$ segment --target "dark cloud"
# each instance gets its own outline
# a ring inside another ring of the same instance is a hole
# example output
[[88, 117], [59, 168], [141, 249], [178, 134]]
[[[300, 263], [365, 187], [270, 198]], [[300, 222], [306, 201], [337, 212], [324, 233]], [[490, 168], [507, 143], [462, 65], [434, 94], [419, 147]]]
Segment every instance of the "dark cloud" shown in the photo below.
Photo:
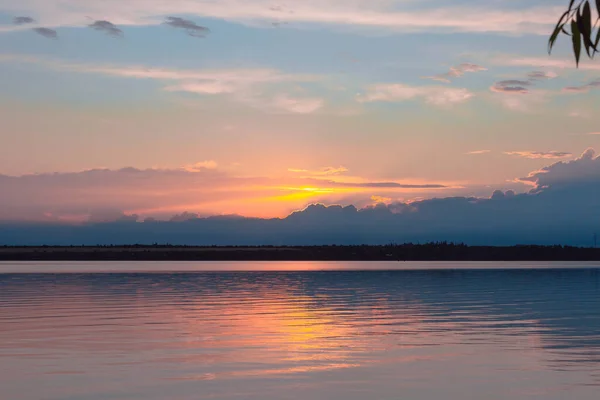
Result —
[[195, 213], [186, 212], [182, 212], [184, 213], [174, 215], [174, 216], [170, 218], [171, 223], [172, 222], [181, 222], [198, 219], [199, 215]]
[[[411, 202], [378, 203], [364, 207], [312, 205], [285, 218], [266, 219], [234, 217], [202, 217], [190, 212], [179, 213], [169, 221], [148, 220], [139, 223], [138, 212], [112, 211], [154, 205], [151, 195], [160, 186], [161, 203], [171, 188], [178, 188], [176, 200], [191, 204], [204, 200], [213, 201], [221, 189], [202, 194], [196, 188], [211, 184], [216, 188], [225, 179], [228, 186], [236, 182], [214, 170], [194, 173], [170, 170], [140, 170], [129, 168], [117, 171], [97, 170], [71, 174], [32, 175], [24, 178], [0, 176], [0, 210], [6, 215], [17, 214], [26, 203], [46, 207], [57, 205], [49, 211], [60, 213], [60, 207], [68, 207], [72, 213], [87, 213], [91, 222], [78, 226], [67, 225], [57, 220], [52, 224], [0, 223], [0, 244], [88, 244], [161, 243], [215, 245], [235, 244], [239, 245], [377, 244], [439, 240], [459, 241], [471, 244], [559, 244], [586, 245], [590, 243], [592, 233], [600, 228], [600, 159], [591, 148], [574, 160], [557, 162], [519, 180], [533, 188], [517, 195], [514, 191], [497, 190], [483, 197], [444, 197]], [[136, 191], [128, 196], [130, 203], [123, 203], [123, 190], [134, 187]], [[181, 192], [182, 183], [194, 188], [189, 195]], [[99, 208], [89, 212], [92, 199]], [[224, 197], [233, 198], [239, 194], [228, 192]], [[50, 184], [54, 191], [43, 188]], [[119, 209], [117, 199], [124, 206]]]
[[506, 87], [500, 86], [494, 86], [490, 89], [494, 92], [500, 93], [515, 94], [525, 94], [529, 93], [528, 89], [524, 87], [516, 86], [510, 86]]
[[201, 26], [192, 21], [177, 17], [167, 17], [164, 23], [165, 24], [174, 28], [181, 29], [185, 30], [189, 36], [198, 37], [202, 38], [206, 36], [210, 33], [210, 29], [206, 27]]
[[510, 86], [528, 86], [532, 85], [532, 83], [528, 81], [520, 80], [502, 80], [504, 81], [500, 81], [495, 84], [497, 86], [501, 86], [505, 87]]
[[96, 210], [89, 215], [88, 220], [89, 223], [98, 223], [121, 222], [136, 222], [139, 220], [139, 216], [135, 214], [127, 215], [120, 211], [116, 210]]
[[574, 184], [582, 183], [588, 183], [591, 185], [600, 185], [600, 157], [596, 157], [595, 151], [590, 148], [585, 151], [580, 157], [568, 162], [562, 161], [543, 168], [541, 170], [533, 172], [527, 177], [521, 179], [521, 181], [535, 184], [537, 189], [548, 188], [556, 189], [560, 187], [568, 187]]
[[25, 16], [18, 16], [13, 18], [13, 23], [17, 25], [21, 25], [34, 23], [35, 21], [33, 18]]
[[123, 31], [110, 22], [105, 20], [98, 20], [88, 26], [95, 30], [100, 31], [112, 36], [117, 37], [123, 37]]
[[504, 80], [495, 83], [491, 88], [492, 91], [500, 93], [515, 94], [525, 94], [529, 93], [528, 87], [532, 85], [531, 81], [517, 80]]
[[539, 80], [550, 79], [554, 78], [558, 75], [552, 72], [540, 71], [533, 71], [528, 74], [527, 75], [529, 79], [534, 80]]
[[57, 31], [53, 29], [43, 27], [39, 27], [37, 28], [33, 28], [33, 31], [42, 36], [52, 39], [57, 39], [58, 37]]

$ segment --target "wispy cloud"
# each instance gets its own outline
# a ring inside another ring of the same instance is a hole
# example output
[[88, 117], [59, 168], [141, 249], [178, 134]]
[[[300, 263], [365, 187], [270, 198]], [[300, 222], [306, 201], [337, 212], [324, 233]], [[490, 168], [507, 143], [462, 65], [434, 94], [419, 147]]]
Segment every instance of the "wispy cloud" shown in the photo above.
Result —
[[98, 20], [88, 26], [95, 30], [103, 32], [111, 36], [118, 37], [123, 37], [123, 31], [110, 22], [105, 20]]
[[548, 102], [551, 98], [550, 93], [542, 90], [533, 90], [526, 93], [511, 93], [514, 95], [509, 95], [505, 92], [501, 92], [495, 96], [497, 96], [496, 100], [506, 109], [511, 111], [523, 113], [533, 113], [538, 112], [542, 109], [540, 106]]
[[491, 152], [491, 150], [474, 150], [476, 151], [472, 151], [465, 153], [468, 155], [476, 155], [487, 154]]
[[163, 90], [170, 92], [184, 92], [205, 95], [230, 95], [234, 99], [245, 104], [268, 111], [302, 114], [312, 113], [322, 108], [326, 102], [321, 98], [304, 95], [294, 95], [279, 91], [273, 94], [266, 94], [263, 88], [285, 84], [298, 84], [317, 81], [322, 78], [314, 75], [292, 74], [284, 73], [278, 70], [266, 68], [238, 69], [222, 69], [200, 70], [164, 68], [154, 68], [132, 65], [103, 65], [76, 63], [21, 55], [0, 55], [0, 62], [30, 63], [57, 70], [84, 73], [98, 74], [125, 78], [158, 80], [165, 83]]
[[[577, 69], [573, 59], [563, 59], [555, 57], [532, 57], [498, 56], [491, 60], [492, 64], [500, 66], [530, 67], [535, 68], [573, 69]], [[596, 62], [588, 62], [584, 61], [579, 64], [579, 70], [600, 71], [600, 65]]]
[[[115, 0], [93, 1], [69, 0], [22, 0], [17, 2], [6, 2], [2, 5], [6, 12], [30, 12], [38, 16], [50, 26], [79, 26], [84, 24], [87, 15], [101, 15], [122, 25], [144, 25], [161, 23], [165, 16], [180, 15], [221, 19], [246, 24], [254, 24], [258, 21], [295, 23], [323, 24], [343, 26], [377, 28], [388, 31], [405, 32], [488, 32], [506, 34], [534, 34], [547, 35], [562, 10], [560, 6], [539, 6], [517, 9], [496, 8], [492, 5], [420, 7], [418, 2], [414, 7], [406, 8], [404, 0], [308, 0], [293, 3], [293, 7], [283, 7], [276, 11], [271, 0], [223, 0], [219, 1], [207, 0], [145, 0], [131, 1]], [[199, 33], [195, 25], [188, 25], [184, 19], [180, 18], [174, 23], [184, 29], [192, 28], [188, 33]]]
[[203, 161], [192, 164], [187, 165], [183, 167], [182, 166], [182, 170], [189, 172], [200, 172], [207, 169], [211, 170], [215, 169], [219, 166], [218, 165], [215, 161], [211, 160], [207, 160], [209, 161]]
[[326, 176], [339, 175], [348, 172], [348, 169], [342, 166], [338, 167], [324, 167], [317, 170], [298, 169], [294, 168], [288, 168], [288, 172], [299, 173], [311, 176]]
[[577, 110], [573, 110], [575, 111], [570, 111], [568, 114], [569, 117], [576, 118], [589, 118], [590, 116], [588, 112]]
[[278, 70], [265, 68], [235, 69], [187, 69], [157, 68], [140, 65], [105, 65], [77, 63], [26, 55], [1, 54], [0, 62], [15, 62], [36, 64], [41, 66], [58, 70], [83, 73], [89, 73], [140, 79], [152, 79], [168, 81], [201, 82], [199, 83], [213, 82], [235, 83], [236, 86], [245, 84], [287, 82], [314, 82], [320, 78], [315, 75], [291, 74], [282, 73]]
[[432, 76], [424, 77], [424, 79], [429, 79], [446, 83], [450, 83], [452, 78], [460, 77], [469, 72], [475, 72], [486, 71], [487, 69], [481, 66], [475, 64], [469, 63], [463, 63], [459, 65], [450, 68], [449, 72], [442, 74]]
[[562, 92], [571, 93], [586, 93], [593, 89], [595, 89], [600, 88], [600, 80], [596, 80], [580, 86], [575, 86], [565, 87]]
[[455, 104], [464, 103], [473, 97], [474, 93], [464, 88], [451, 88], [439, 86], [412, 86], [400, 84], [376, 84], [368, 87], [365, 94], [358, 96], [358, 101], [366, 103], [373, 102], [398, 102], [422, 98], [426, 103], [438, 106], [450, 106]]
[[299, 114], [311, 114], [322, 108], [325, 103], [323, 99], [314, 97], [296, 97], [285, 94], [274, 96], [272, 101], [267, 104], [271, 106], [276, 110], [279, 110]]
[[512, 151], [510, 152], [505, 152], [504, 154], [508, 155], [521, 157], [531, 159], [557, 159], [571, 157], [572, 153], [567, 152], [555, 151]]
[[37, 28], [33, 28], [33, 31], [42, 36], [51, 39], [57, 39], [58, 37], [57, 31], [53, 29], [49, 28], [41, 27], [35, 27]]
[[185, 19], [178, 17], [167, 17], [164, 24], [178, 29], [183, 29], [189, 36], [202, 38], [210, 33], [210, 29], [206, 27], [201, 26], [190, 20]]

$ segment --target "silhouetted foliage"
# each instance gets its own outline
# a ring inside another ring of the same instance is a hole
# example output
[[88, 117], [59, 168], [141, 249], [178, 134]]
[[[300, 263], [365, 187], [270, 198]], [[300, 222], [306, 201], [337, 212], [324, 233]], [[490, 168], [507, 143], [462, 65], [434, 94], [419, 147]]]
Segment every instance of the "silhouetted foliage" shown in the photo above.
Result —
[[[582, 47], [586, 52], [588, 57], [593, 59], [598, 50], [600, 43], [600, 0], [574, 0], [570, 0], [568, 9], [563, 13], [549, 39], [548, 48], [550, 54], [559, 35], [563, 34], [571, 37], [576, 64], [578, 66], [580, 62]], [[596, 7], [596, 16], [594, 16], [593, 8]], [[595, 5], [591, 4], [594, 1]]]

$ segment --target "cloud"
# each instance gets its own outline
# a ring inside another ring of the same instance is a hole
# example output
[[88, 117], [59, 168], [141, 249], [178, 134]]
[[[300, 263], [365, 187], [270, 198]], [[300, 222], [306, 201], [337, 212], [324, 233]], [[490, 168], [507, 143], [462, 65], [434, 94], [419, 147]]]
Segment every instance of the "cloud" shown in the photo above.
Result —
[[[324, 100], [320, 98], [296, 97], [285, 95], [278, 95], [269, 103], [274, 109], [299, 114], [308, 114], [313, 113], [322, 108], [324, 104]], [[260, 104], [265, 104], [261, 102]]]
[[516, 80], [504, 80], [495, 83], [490, 89], [492, 91], [497, 93], [514, 94], [525, 94], [529, 93], [528, 87], [532, 85], [530, 81]]
[[315, 112], [322, 108], [326, 103], [323, 99], [306, 95], [300, 96], [263, 90], [271, 88], [278, 89], [281, 84], [295, 83], [297, 87], [303, 83], [320, 81], [322, 77], [305, 74], [287, 74], [275, 69], [263, 68], [215, 69], [188, 69], [154, 68], [137, 65], [101, 65], [65, 62], [58, 60], [21, 55], [0, 54], [0, 62], [31, 63], [56, 70], [81, 73], [97, 74], [117, 77], [137, 79], [149, 79], [164, 82], [163, 90], [170, 92], [183, 92], [204, 95], [230, 95], [232, 99], [250, 106], [270, 112], [283, 112], [301, 114], [307, 114]]
[[53, 39], [57, 39], [58, 37], [57, 31], [53, 29], [42, 27], [36, 27], [38, 28], [33, 28], [33, 31], [38, 34], [47, 38]]
[[[111, 65], [75, 63], [58, 60], [18, 54], [1, 54], [0, 62], [30, 63], [57, 70], [72, 72], [96, 74], [127, 78], [144, 79], [152, 79], [164, 81], [177, 81], [191, 84], [197, 83], [201, 89], [203, 84], [230, 84], [237, 87], [258, 84], [294, 82], [313, 82], [319, 80], [320, 76], [303, 74], [287, 74], [275, 69], [261, 68], [215, 69], [179, 69], [150, 67], [142, 65]], [[194, 91], [193, 87], [180, 89]]]
[[[145, 0], [131, 1], [115, 0], [93, 1], [69, 0], [22, 0], [18, 2], [5, 2], [3, 6], [6, 12], [31, 12], [54, 26], [81, 26], [88, 15], [101, 15], [122, 25], [141, 25], [158, 24], [167, 16], [176, 14], [203, 18], [220, 19], [247, 25], [256, 26], [258, 22], [280, 22], [284, 14], [286, 22], [304, 26], [325, 25], [348, 28], [358, 31], [362, 28], [377, 29], [387, 32], [468, 32], [508, 34], [532, 34], [547, 35], [562, 11], [562, 7], [542, 5], [512, 10], [492, 4], [482, 4], [478, 6], [432, 6], [413, 1], [409, 8], [403, 0], [308, 0], [293, 3], [293, 8], [286, 7], [284, 11], [274, 11], [272, 0], [245, 1], [241, 0], [195, 0]], [[182, 29], [187, 29], [189, 21], [171, 16]], [[192, 21], [192, 33], [197, 33]]]
[[228, 170], [219, 169], [216, 161], [208, 160], [172, 169], [147, 169], [125, 168], [116, 170], [98, 169], [69, 173], [34, 174], [19, 176], [0, 176], [0, 220], [43, 221], [54, 220], [85, 221], [92, 214], [103, 213], [107, 210], [129, 215], [136, 214], [142, 218], [149, 217], [161, 218], [185, 211], [203, 214], [237, 213], [256, 216], [267, 216], [282, 215], [307, 203], [310, 198], [327, 201], [334, 201], [351, 195], [372, 196], [374, 188], [382, 195], [397, 198], [400, 192], [417, 196], [433, 191], [455, 190], [442, 182], [404, 181], [376, 181], [365, 179], [357, 179], [349, 183], [336, 178], [344, 173], [344, 167], [334, 167], [319, 169], [314, 174], [304, 173], [300, 176], [275, 177], [253, 176], [247, 169], [242, 177]]
[[170, 26], [174, 28], [183, 29], [189, 36], [203, 38], [207, 36], [210, 32], [210, 29], [198, 25], [192, 21], [177, 17], [167, 17], [164, 24]]
[[336, 182], [328, 182], [336, 186], [350, 187], [363, 188], [389, 188], [412, 189], [443, 189], [447, 187], [447, 186], [439, 184], [405, 184], [394, 182], [370, 182], [358, 183]]
[[231, 94], [236, 95], [236, 99], [253, 107], [269, 112], [284, 112], [296, 114], [311, 114], [321, 109], [325, 104], [324, 99], [315, 97], [303, 97], [293, 96], [286, 94], [281, 94], [270, 97], [260, 94], [254, 93], [253, 86], [260, 82], [254, 83], [246, 81], [207, 80], [203, 82], [183, 83], [165, 87], [164, 90], [172, 92], [186, 92], [207, 95]]
[[590, 148], [585, 151], [580, 157], [570, 161], [561, 161], [531, 173], [526, 178], [520, 178], [521, 181], [535, 184], [537, 189], [552, 188], [556, 189], [575, 184], [593, 185], [597, 188], [600, 188], [600, 157], [596, 157], [595, 151]]
[[184, 166], [182, 169], [185, 171], [190, 172], [200, 172], [205, 169], [215, 169], [219, 166], [218, 165], [215, 161], [211, 160], [207, 160], [209, 161], [204, 161]]
[[110, 22], [105, 20], [98, 20], [88, 26], [95, 30], [103, 32], [111, 36], [119, 37], [123, 37], [123, 31]]
[[491, 152], [491, 150], [474, 150], [476, 151], [471, 151], [466, 153], [466, 154], [471, 155], [476, 155], [487, 154]]
[[174, 222], [183, 222], [197, 219], [199, 218], [199, 214], [195, 213], [191, 213], [186, 211], [180, 214], [177, 214], [170, 218], [169, 221]]
[[543, 151], [513, 151], [511, 152], [504, 152], [504, 154], [509, 155], [532, 159], [554, 159], [570, 157], [572, 156], [572, 153], [567, 152], [553, 151], [541, 152]]
[[461, 88], [451, 88], [436, 86], [425, 86], [419, 87], [400, 84], [376, 84], [368, 87], [365, 94], [358, 97], [358, 101], [363, 103], [376, 102], [398, 102], [421, 98], [427, 103], [437, 106], [448, 106], [463, 103], [472, 98], [475, 94], [467, 89]]
[[30, 24], [35, 23], [35, 19], [25, 16], [18, 16], [13, 18], [13, 22], [15, 25], [19, 25]]
[[442, 74], [426, 77], [423, 79], [429, 79], [442, 82], [449, 83], [451, 82], [451, 78], [461, 77], [468, 72], [475, 72], [486, 71], [487, 69], [481, 66], [475, 64], [469, 63], [463, 63], [459, 65], [450, 68], [449, 72]]
[[533, 71], [527, 74], [527, 75], [530, 80], [544, 80], [556, 78], [558, 76], [555, 72], [547, 71]]
[[587, 134], [589, 135], [600, 135], [600, 132], [591, 132], [589, 133]]
[[531, 112], [535, 110], [536, 106], [547, 101], [551, 92], [539, 89], [533, 89], [532, 87], [537, 80], [530, 76], [546, 76], [546, 74], [538, 71], [528, 74], [529, 80], [515, 79], [511, 79], [499, 81], [490, 87], [490, 91], [498, 94], [494, 98], [501, 103], [503, 107], [509, 110], [519, 112]]
[[[532, 173], [519, 181], [534, 186], [529, 192], [517, 193], [511, 190], [496, 190], [483, 197], [444, 197], [402, 202], [389, 202], [396, 196], [381, 192], [381, 187], [404, 185], [397, 182], [365, 182], [360, 189], [366, 197], [365, 207], [313, 204], [283, 218], [270, 219], [250, 218], [206, 218], [199, 215], [215, 215], [216, 211], [206, 206], [229, 204], [226, 199], [234, 199], [238, 206], [256, 203], [264, 204], [264, 196], [281, 192], [280, 182], [262, 178], [238, 178], [213, 169], [190, 172], [179, 170], [140, 170], [132, 168], [10, 177], [0, 175], [0, 220], [33, 221], [45, 218], [45, 224], [0, 223], [0, 242], [8, 244], [107, 244], [168, 242], [179, 244], [224, 245], [275, 244], [280, 245], [341, 244], [383, 244], [391, 242], [406, 242], [447, 240], [475, 244], [587, 244], [600, 221], [597, 211], [600, 194], [600, 159], [591, 148], [572, 161], [560, 161]], [[321, 180], [293, 179], [289, 183], [307, 189], [300, 192], [289, 189], [293, 195], [302, 194], [301, 201], [308, 204]], [[166, 217], [166, 221], [135, 222], [157, 213]], [[94, 222], [75, 226], [67, 226], [77, 215]], [[328, 187], [350, 190], [346, 183], [332, 181]], [[267, 207], [273, 208], [277, 203], [270, 202]], [[325, 196], [331, 194], [321, 191], [318, 195]]]
[[[261, 245], [376, 244], [446, 240], [476, 245], [551, 244], [589, 245], [591, 236], [600, 222], [597, 211], [600, 194], [600, 158], [589, 148], [580, 158], [567, 162], [561, 161], [532, 173], [521, 181], [534, 187], [526, 193], [516, 193], [511, 190], [495, 190], [486, 196], [430, 198], [405, 202], [394, 202], [389, 194], [369, 194], [362, 209], [354, 206], [311, 204], [283, 218], [270, 219], [246, 218], [201, 217], [205, 212], [183, 210], [171, 213], [165, 222], [147, 218], [142, 224], [143, 213], [121, 211], [114, 207], [114, 198], [123, 199], [124, 190], [137, 190], [136, 202], [145, 201], [157, 195], [164, 200], [171, 189], [181, 202], [182, 196], [209, 203], [222, 194], [224, 189], [212, 186], [208, 192], [197, 192], [211, 181], [230, 179], [214, 171], [203, 171], [199, 174], [176, 171], [144, 171], [133, 169], [115, 171], [99, 170], [73, 174], [58, 174], [13, 178], [0, 176], [0, 187], [7, 195], [0, 198], [0, 211], [8, 215], [19, 215], [25, 205], [39, 204], [46, 210], [54, 205], [59, 209], [44, 212], [53, 218], [50, 223], [40, 224], [0, 223], [0, 242], [8, 244], [91, 244], [162, 243], [208, 245]], [[70, 207], [73, 216], [90, 206], [90, 199], [96, 199], [97, 209], [87, 215], [94, 222], [72, 226], [61, 207]], [[182, 192], [182, 187], [167, 184], [166, 176], [171, 178], [185, 176], [191, 177], [185, 186], [191, 193]], [[237, 197], [238, 204], [252, 202], [240, 197], [243, 191], [225, 194]], [[86, 191], [74, 193], [73, 188], [80, 185], [88, 186]], [[106, 194], [107, 189], [117, 189], [115, 197]], [[47, 191], [50, 180], [55, 190]], [[114, 177], [129, 178], [115, 182]], [[60, 193], [64, 197], [61, 202], [56, 196]], [[77, 209], [77, 201], [85, 206]]]
[[392, 199], [388, 197], [384, 197], [375, 195], [370, 197], [372, 198], [371, 199], [374, 203], [375, 204], [388, 204], [392, 203]]
[[600, 88], [600, 80], [595, 80], [581, 86], [575, 86], [565, 87], [562, 92], [571, 93], [586, 93], [593, 89]]
[[577, 110], [573, 111], [570, 111], [568, 114], [569, 117], [576, 118], [589, 118], [589, 113], [582, 111]]
[[340, 167], [324, 167], [318, 170], [311, 170], [303, 169], [289, 168], [288, 170], [289, 172], [305, 174], [311, 176], [328, 176], [345, 174], [349, 170], [341, 165]]
[[206, 80], [202, 82], [186, 82], [174, 85], [171, 85], [164, 87], [164, 91], [175, 92], [186, 92], [191, 93], [212, 95], [219, 94], [235, 93], [239, 87], [234, 81]]
[[[564, 59], [553, 57], [521, 57], [509, 56], [503, 55], [505, 56], [499, 56], [491, 60], [492, 64], [500, 66], [526, 67], [539, 68], [570, 69], [577, 69], [576, 65], [573, 59]], [[584, 59], [579, 65], [578, 69], [592, 71], [600, 71], [600, 65], [596, 62], [586, 62]]]

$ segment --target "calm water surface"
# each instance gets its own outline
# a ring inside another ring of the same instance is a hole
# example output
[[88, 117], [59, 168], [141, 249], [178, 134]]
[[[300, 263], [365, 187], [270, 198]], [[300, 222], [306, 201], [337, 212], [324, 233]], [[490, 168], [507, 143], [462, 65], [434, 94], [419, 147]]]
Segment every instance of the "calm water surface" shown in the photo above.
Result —
[[[600, 271], [590, 264], [518, 264], [308, 263], [108, 263], [0, 263], [0, 400], [196, 399], [252, 400], [299, 399], [389, 400], [396, 399], [598, 399], [600, 395]], [[130, 271], [125, 273], [89, 273], [115, 270]], [[222, 269], [253, 270], [209, 272]]]

